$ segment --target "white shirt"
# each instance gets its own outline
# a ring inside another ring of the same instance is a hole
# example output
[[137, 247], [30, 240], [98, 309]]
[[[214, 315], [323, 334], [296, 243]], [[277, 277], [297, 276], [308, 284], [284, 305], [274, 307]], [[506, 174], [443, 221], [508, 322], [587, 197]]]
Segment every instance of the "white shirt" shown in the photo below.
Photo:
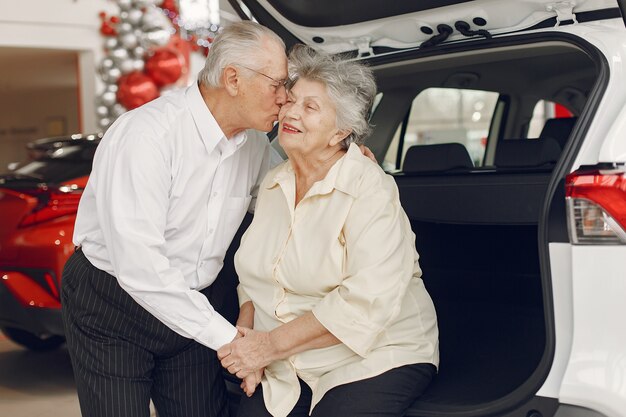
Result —
[[199, 291], [212, 284], [223, 265], [224, 255], [248, 208], [253, 206], [258, 187], [274, 158], [266, 135], [250, 130], [227, 140], [205, 103], [196, 84], [190, 87], [159, 98], [122, 116], [110, 127], [98, 146], [89, 180], [80, 202], [75, 226], [74, 243], [81, 246], [86, 257], [94, 266], [116, 277], [121, 285], [140, 305], [170, 328], [185, 337], [193, 339], [216, 350], [236, 337], [236, 329], [216, 311]]
[[333, 346], [305, 351], [267, 365], [262, 381], [265, 404], [273, 416], [287, 416], [300, 396], [298, 376], [312, 388], [312, 407], [331, 389], [339, 385], [375, 376], [393, 368], [414, 363], [439, 363], [437, 318], [432, 301], [424, 286], [410, 222], [401, 206], [396, 182], [352, 144], [347, 152], [329, 171], [324, 179], [315, 183], [295, 208], [296, 189], [294, 172], [289, 161], [269, 172], [261, 187], [253, 221], [243, 237], [234, 259], [240, 282], [238, 289], [241, 304], [251, 300], [255, 306], [254, 329], [269, 331], [311, 311], [322, 325], [343, 343]]

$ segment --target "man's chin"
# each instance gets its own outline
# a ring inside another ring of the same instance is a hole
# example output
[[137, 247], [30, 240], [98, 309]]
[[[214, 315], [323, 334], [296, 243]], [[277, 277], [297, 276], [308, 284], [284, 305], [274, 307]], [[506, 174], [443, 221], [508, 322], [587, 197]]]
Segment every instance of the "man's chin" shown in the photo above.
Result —
[[256, 130], [262, 131], [268, 133], [266, 132], [270, 132], [273, 128], [275, 123], [274, 121], [270, 122], [267, 122], [259, 125], [253, 128]]

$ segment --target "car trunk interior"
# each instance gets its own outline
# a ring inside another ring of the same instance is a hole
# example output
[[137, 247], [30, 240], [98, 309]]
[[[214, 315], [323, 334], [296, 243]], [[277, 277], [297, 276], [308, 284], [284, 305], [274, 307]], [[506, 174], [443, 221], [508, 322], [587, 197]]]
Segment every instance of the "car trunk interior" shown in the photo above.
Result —
[[[437, 311], [440, 334], [440, 366], [438, 375], [422, 397], [412, 405], [406, 416], [479, 415], [487, 408], [532, 397], [549, 369], [551, 346], [547, 346], [552, 312], [545, 309], [544, 293], [549, 286], [549, 277], [541, 275], [540, 251], [547, 249], [547, 243], [540, 240], [539, 226], [554, 167], [555, 163], [539, 166], [505, 168], [491, 165], [443, 172], [394, 173], [402, 202], [415, 234], [425, 285], [432, 297]], [[385, 108], [371, 121], [377, 127], [370, 142], [385, 149], [407, 110], [401, 106], [421, 91], [431, 87], [468, 88], [495, 92], [511, 97], [512, 104], [503, 121], [503, 126], [495, 140], [524, 137], [523, 102], [535, 103], [539, 98], [562, 103], [579, 115], [598, 78], [598, 68], [583, 50], [563, 42], [551, 42], [506, 45], [481, 51], [448, 53], [441, 60], [435, 55], [414, 58], [401, 65], [384, 58], [372, 60], [383, 95], [389, 91], [389, 103], [396, 103], [396, 110]], [[474, 74], [472, 85], [454, 85], [455, 74]], [[583, 92], [570, 103], [562, 99], [563, 91]], [[407, 98], [397, 98], [406, 93], [407, 85], [412, 92]]]
[[510, 174], [501, 175], [495, 172], [484, 175], [417, 176], [401, 175], [396, 176], [402, 202], [415, 234], [425, 284], [436, 306], [440, 333], [440, 349], [441, 363], [438, 375], [425, 394], [413, 405], [412, 412], [422, 416], [424, 412], [447, 409], [463, 409], [497, 400], [513, 392], [526, 381], [536, 368], [544, 352], [546, 339], [539, 258], [537, 218], [550, 176], [549, 172], [528, 175]]

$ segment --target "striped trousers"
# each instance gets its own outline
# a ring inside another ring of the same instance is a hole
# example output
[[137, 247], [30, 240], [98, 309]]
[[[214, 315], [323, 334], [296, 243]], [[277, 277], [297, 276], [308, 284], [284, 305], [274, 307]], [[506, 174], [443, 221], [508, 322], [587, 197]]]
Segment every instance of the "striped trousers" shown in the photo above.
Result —
[[228, 406], [225, 386], [219, 362], [214, 351], [192, 340], [182, 337], [170, 329], [136, 303], [119, 285], [116, 278], [94, 267], [79, 249], [70, 258], [65, 267], [62, 279], [62, 312], [68, 347], [76, 381], [82, 417], [148, 417], [151, 398], [160, 417], [228, 417]]

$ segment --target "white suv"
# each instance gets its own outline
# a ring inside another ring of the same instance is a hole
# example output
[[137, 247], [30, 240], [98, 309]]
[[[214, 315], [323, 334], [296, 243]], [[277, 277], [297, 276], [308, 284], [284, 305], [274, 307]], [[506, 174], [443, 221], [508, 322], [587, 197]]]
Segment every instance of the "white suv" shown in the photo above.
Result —
[[376, 73], [380, 94], [371, 119], [376, 128], [367, 143], [397, 182], [402, 200], [415, 232], [426, 284], [436, 305], [440, 327], [441, 367], [430, 389], [409, 409], [407, 416], [626, 417], [626, 124], [626, 0], [579, 0], [557, 1], [525, 0], [428, 1], [330, 0], [231, 0], [231, 4], [244, 19], [252, 17], [280, 34], [289, 46], [300, 41], [322, 50], [366, 60]]

